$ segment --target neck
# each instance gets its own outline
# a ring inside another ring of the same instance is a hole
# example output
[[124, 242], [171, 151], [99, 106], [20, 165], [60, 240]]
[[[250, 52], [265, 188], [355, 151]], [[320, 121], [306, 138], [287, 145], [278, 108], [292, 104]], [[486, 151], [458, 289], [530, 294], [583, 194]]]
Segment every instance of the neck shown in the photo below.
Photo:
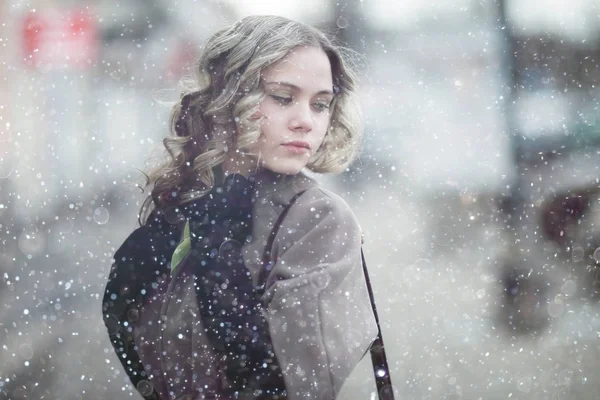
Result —
[[255, 179], [255, 185], [258, 197], [279, 190], [283, 187], [287, 186], [297, 180], [302, 178], [304, 175], [300, 173], [295, 175], [290, 175], [278, 173], [272, 171], [264, 168], [262, 168], [250, 176]]
[[228, 154], [225, 160], [220, 166], [220, 168], [223, 173], [223, 177], [234, 174], [239, 174], [247, 177], [256, 172], [259, 167], [256, 160], [249, 156], [245, 156], [240, 154], [233, 154], [235, 155]]

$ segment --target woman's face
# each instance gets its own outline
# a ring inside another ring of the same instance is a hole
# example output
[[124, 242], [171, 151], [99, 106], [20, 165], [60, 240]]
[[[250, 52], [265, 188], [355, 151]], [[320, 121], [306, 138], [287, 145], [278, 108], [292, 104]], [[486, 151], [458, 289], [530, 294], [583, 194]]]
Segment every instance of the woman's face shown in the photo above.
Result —
[[261, 135], [253, 151], [260, 154], [260, 161], [262, 166], [274, 172], [286, 174], [298, 174], [319, 148], [329, 127], [330, 115], [330, 106], [334, 96], [331, 67], [329, 60], [325, 52], [321, 48], [301, 46], [294, 49], [282, 60], [264, 69], [261, 75], [261, 79], [266, 95], [260, 104], [257, 116], [262, 116]]

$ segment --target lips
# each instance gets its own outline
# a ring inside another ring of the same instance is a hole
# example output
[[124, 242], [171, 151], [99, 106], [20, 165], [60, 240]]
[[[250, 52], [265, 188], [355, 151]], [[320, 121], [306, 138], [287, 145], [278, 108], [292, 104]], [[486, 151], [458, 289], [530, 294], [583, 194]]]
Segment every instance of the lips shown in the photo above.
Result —
[[284, 143], [283, 145], [286, 146], [291, 146], [295, 147], [304, 148], [310, 150], [310, 145], [309, 143], [304, 141], [300, 141], [296, 140], [297, 141], [292, 141]]
[[291, 141], [283, 144], [282, 145], [288, 152], [296, 154], [305, 154], [310, 152], [310, 146], [308, 142], [302, 141]]

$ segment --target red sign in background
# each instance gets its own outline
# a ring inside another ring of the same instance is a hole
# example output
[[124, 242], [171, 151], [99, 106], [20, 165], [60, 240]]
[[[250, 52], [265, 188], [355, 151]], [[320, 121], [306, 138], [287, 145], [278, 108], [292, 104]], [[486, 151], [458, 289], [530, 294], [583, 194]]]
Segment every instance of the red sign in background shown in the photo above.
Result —
[[93, 14], [86, 9], [71, 9], [67, 10], [58, 10], [32, 11], [27, 14], [23, 21], [23, 38], [24, 60], [26, 65], [36, 68], [43, 67], [66, 68], [85, 68], [92, 65], [96, 61], [98, 50], [98, 26]]

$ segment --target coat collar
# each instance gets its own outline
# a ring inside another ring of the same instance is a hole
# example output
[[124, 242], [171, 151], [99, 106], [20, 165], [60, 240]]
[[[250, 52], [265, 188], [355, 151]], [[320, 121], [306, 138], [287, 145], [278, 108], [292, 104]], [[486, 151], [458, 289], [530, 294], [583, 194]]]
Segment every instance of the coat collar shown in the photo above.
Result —
[[258, 199], [263, 198], [270, 195], [270, 197], [278, 197], [291, 190], [294, 193], [309, 187], [315, 185], [315, 181], [303, 172], [293, 175], [281, 174], [265, 169], [261, 169], [255, 174], [250, 175], [249, 178], [255, 181], [255, 197]]

